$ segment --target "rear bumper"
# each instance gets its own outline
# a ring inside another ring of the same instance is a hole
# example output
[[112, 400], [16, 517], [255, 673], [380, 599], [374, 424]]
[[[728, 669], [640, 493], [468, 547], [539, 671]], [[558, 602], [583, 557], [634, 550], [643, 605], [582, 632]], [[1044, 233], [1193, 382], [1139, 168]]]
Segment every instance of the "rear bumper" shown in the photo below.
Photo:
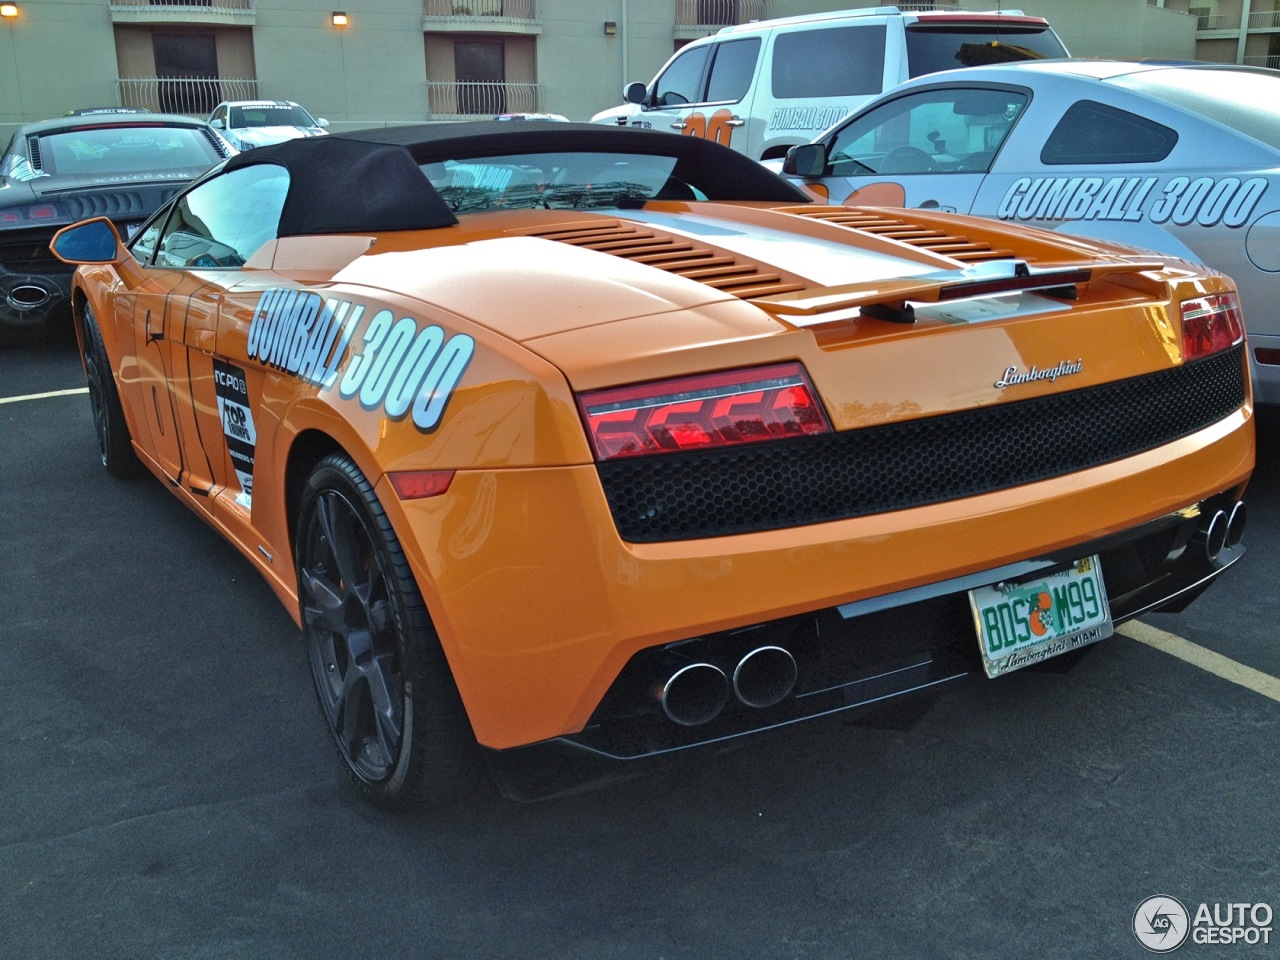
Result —
[[[732, 653], [760, 629], [800, 631], [820, 617], [828, 639], [849, 625], [860, 628], [837, 645], [857, 654], [830, 686], [861, 684], [826, 696], [846, 707], [866, 700], [879, 659], [913, 668], [909, 682], [893, 681], [889, 693], [937, 682], [972, 668], [977, 648], [960, 584], [993, 577], [1012, 564], [1073, 561], [1100, 552], [1116, 619], [1179, 603], [1232, 562], [1232, 551], [1210, 565], [1160, 539], [1193, 532], [1175, 513], [1214, 497], [1232, 501], [1242, 495], [1254, 458], [1252, 412], [1245, 407], [1214, 425], [1145, 453], [1054, 478], [958, 500], [837, 521], [721, 537], [664, 543], [628, 543], [619, 539], [594, 466], [458, 472], [447, 495], [415, 501], [398, 502], [384, 481], [379, 491], [420, 585], [480, 744], [500, 751], [570, 737], [576, 748], [631, 758], [758, 729], [823, 712], [824, 694], [805, 698], [812, 706], [779, 705], [777, 714], [727, 712], [713, 724], [643, 738], [639, 748], [617, 747], [600, 727], [617, 709], [617, 697], [643, 659], [709, 638]], [[890, 651], [866, 636], [870, 616], [934, 625], [922, 640], [920, 629], [880, 630]], [[795, 640], [799, 670], [795, 700], [806, 689], [804, 642]], [[930, 666], [914, 669], [913, 657], [926, 649]], [[643, 706], [669, 726], [651, 700]], [[949, 643], [962, 655], [953, 665]]]
[[[720, 745], [739, 737], [928, 690], [972, 673], [983, 674], [967, 591], [974, 587], [1068, 564], [1084, 556], [1099, 555], [1115, 624], [1155, 609], [1180, 610], [1245, 554], [1240, 542], [1215, 550], [1207, 544], [1208, 519], [1220, 510], [1231, 511], [1236, 491], [1227, 491], [1179, 513], [1172, 513], [1122, 532], [982, 572], [663, 648], [641, 651], [624, 669], [588, 725], [580, 732], [513, 749], [489, 752], [490, 765], [503, 791], [514, 799], [535, 800], [638, 775], [677, 752]], [[664, 716], [652, 694], [654, 679], [671, 669], [671, 657], [722, 665], [727, 672], [746, 650], [772, 644], [792, 652], [798, 668], [793, 693], [767, 708], [750, 707], [732, 698], [714, 720], [695, 726], [680, 726]]]

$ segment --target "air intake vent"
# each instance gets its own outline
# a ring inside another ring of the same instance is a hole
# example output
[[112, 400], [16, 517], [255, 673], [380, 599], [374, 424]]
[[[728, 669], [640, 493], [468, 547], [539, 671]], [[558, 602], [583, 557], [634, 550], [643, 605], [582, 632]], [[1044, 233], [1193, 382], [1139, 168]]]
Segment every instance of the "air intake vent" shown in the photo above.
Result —
[[744, 299], [772, 296], [807, 289], [807, 285], [784, 277], [779, 272], [764, 272], [757, 264], [681, 237], [660, 234], [616, 221], [605, 221], [600, 223], [570, 225], [530, 232], [526, 234], [621, 257], [694, 280]]
[[144, 219], [179, 190], [179, 185], [98, 192], [78, 192], [62, 194], [57, 198], [66, 206], [73, 221], [97, 217], [106, 217], [119, 222], [136, 222]]
[[964, 262], [975, 262], [1010, 258], [1014, 256], [1011, 250], [994, 248], [984, 241], [975, 241], [903, 219], [852, 209], [829, 207], [810, 208], [796, 207], [780, 211], [857, 230], [869, 234], [901, 242]]
[[27, 138], [27, 149], [29, 160], [29, 166], [34, 170], [42, 170], [43, 166], [41, 156], [39, 136], [32, 135]]

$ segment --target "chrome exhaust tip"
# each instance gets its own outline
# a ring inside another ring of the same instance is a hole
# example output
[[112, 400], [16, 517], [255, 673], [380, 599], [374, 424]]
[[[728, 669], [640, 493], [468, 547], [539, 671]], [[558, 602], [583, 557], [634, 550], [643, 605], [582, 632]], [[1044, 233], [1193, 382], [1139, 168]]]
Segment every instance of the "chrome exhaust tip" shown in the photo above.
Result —
[[1225, 544], [1227, 548], [1232, 549], [1239, 547], [1242, 542], [1247, 520], [1247, 511], [1243, 501], [1238, 501], [1231, 509], [1227, 520]]
[[9, 290], [6, 298], [11, 306], [17, 309], [28, 309], [45, 305], [55, 294], [46, 288], [37, 284], [25, 283], [16, 285]]
[[677, 670], [656, 688], [656, 695], [666, 716], [675, 723], [684, 726], [696, 726], [708, 722], [716, 717], [728, 702], [729, 692], [728, 679], [722, 670], [713, 664], [700, 662], [686, 665]]
[[1204, 538], [1205, 554], [1210, 561], [1216, 561], [1226, 545], [1228, 535], [1229, 519], [1225, 510], [1218, 510], [1211, 517], [1204, 531]]
[[763, 708], [777, 704], [790, 694], [797, 679], [797, 667], [793, 656], [785, 649], [775, 646], [764, 646], [751, 651], [741, 658], [733, 672], [732, 688], [737, 699], [748, 707]]

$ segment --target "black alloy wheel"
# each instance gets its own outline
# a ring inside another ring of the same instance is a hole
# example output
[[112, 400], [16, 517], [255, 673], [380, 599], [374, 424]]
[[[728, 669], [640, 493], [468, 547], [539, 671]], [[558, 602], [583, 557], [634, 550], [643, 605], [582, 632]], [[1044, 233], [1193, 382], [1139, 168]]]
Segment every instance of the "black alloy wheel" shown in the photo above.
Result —
[[295, 543], [303, 631], [319, 703], [337, 748], [360, 792], [379, 805], [396, 809], [426, 801], [448, 801], [466, 793], [471, 783], [476, 752], [469, 725], [446, 661], [400, 544], [370, 484], [348, 456], [333, 453], [314, 467], [302, 496]]
[[101, 333], [90, 305], [86, 303], [83, 309], [83, 359], [89, 396], [102, 463], [111, 475], [120, 478], [136, 476], [140, 471], [141, 465], [132, 446], [131, 439]]

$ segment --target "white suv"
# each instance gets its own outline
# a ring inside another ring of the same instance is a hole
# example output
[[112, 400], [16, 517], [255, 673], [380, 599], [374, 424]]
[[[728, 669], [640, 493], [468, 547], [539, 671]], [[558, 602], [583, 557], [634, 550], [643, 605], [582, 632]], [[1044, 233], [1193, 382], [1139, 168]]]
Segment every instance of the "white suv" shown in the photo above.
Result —
[[624, 105], [594, 115], [593, 122], [669, 130], [713, 139], [755, 159], [781, 158], [790, 146], [808, 142], [878, 94], [916, 76], [950, 68], [1013, 60], [1066, 57], [1067, 50], [1044, 18], [1024, 16], [1021, 11], [904, 13], [890, 6], [762, 21], [727, 28], [684, 46], [671, 57], [650, 84], [630, 83], [624, 89]]
[[291, 139], [325, 135], [328, 120], [314, 118], [296, 102], [272, 100], [226, 101], [217, 106], [208, 119], [209, 124], [220, 132], [233, 146], [242, 151]]

